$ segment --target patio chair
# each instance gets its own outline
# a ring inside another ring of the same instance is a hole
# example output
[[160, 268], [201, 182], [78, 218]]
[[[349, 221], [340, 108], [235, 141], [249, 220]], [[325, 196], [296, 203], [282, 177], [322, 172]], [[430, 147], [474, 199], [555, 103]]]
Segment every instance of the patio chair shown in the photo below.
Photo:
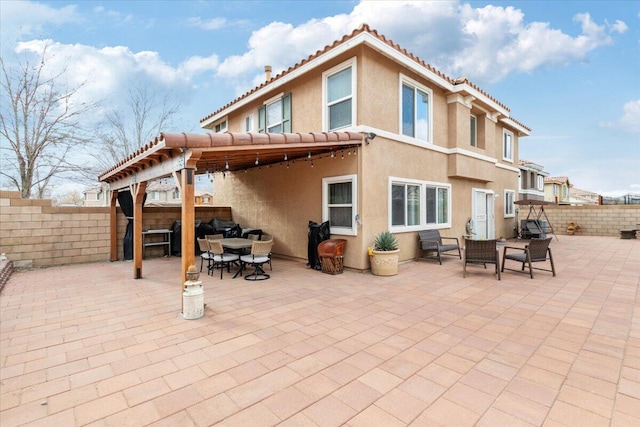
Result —
[[[269, 234], [262, 234], [260, 239], [258, 240], [265, 241], [273, 241], [273, 236]], [[269, 253], [269, 263], [270, 271], [272, 271], [272, 260], [271, 253]]]
[[270, 275], [266, 274], [262, 266], [266, 263], [269, 263], [273, 240], [266, 241], [253, 241], [250, 255], [243, 255], [239, 258], [241, 262], [240, 275], [247, 265], [254, 267], [254, 271], [245, 277], [245, 280], [264, 280], [269, 279]]
[[485, 268], [487, 264], [495, 264], [495, 273], [497, 274], [498, 280], [501, 280], [500, 271], [498, 264], [499, 260], [499, 252], [497, 248], [497, 240], [481, 240], [465, 239], [463, 270], [463, 277], [466, 277], [466, 268], [467, 264], [483, 264]]
[[[508, 270], [525, 272], [525, 263], [528, 267], [531, 280], [534, 276], [533, 273], [533, 269], [552, 272], [552, 274], [555, 278], [556, 275], [554, 263], [549, 245], [552, 239], [553, 238], [546, 238], [544, 239], [531, 239], [530, 243], [524, 247], [505, 246], [504, 248], [501, 271], [505, 271], [505, 261], [508, 260], [516, 261], [521, 263], [521, 270], [506, 268]], [[550, 269], [532, 267], [532, 264], [538, 262], [546, 262], [548, 259], [550, 263]], [[508, 250], [513, 252], [508, 254]], [[519, 251], [514, 254], [513, 251]]]
[[[455, 255], [454, 253], [448, 254], [445, 252], [453, 251], [457, 251], [460, 259], [462, 258], [458, 238], [445, 237], [441, 237], [439, 230], [427, 230], [418, 232], [419, 237], [420, 249], [422, 251], [431, 252], [435, 252], [441, 266], [442, 262], [441, 255]], [[449, 240], [451, 243], [444, 244], [442, 240]], [[423, 256], [422, 259], [430, 259], [426, 256]]]
[[197, 243], [198, 243], [201, 254], [200, 253], [201, 261], [200, 272], [202, 272], [203, 263], [206, 258], [208, 265], [208, 273], [211, 269], [211, 266], [213, 258], [213, 254], [210, 252], [210, 248], [208, 240], [204, 238], [197, 238]]
[[210, 273], [213, 274], [213, 270], [217, 267], [220, 268], [220, 278], [222, 279], [223, 275], [223, 271], [226, 266], [228, 274], [229, 273], [231, 264], [237, 263], [241, 257], [237, 254], [229, 253], [224, 251], [221, 240], [210, 240], [209, 243], [210, 249], [210, 253], [213, 253], [212, 265], [210, 269]]
[[219, 240], [224, 238], [224, 235], [222, 234], [208, 234], [210, 235], [205, 235], [205, 239], [210, 240]]

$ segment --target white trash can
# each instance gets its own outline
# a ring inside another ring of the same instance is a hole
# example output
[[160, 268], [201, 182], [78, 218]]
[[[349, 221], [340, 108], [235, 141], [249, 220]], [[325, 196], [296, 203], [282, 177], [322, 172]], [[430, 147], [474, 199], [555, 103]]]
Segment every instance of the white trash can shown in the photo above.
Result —
[[184, 283], [183, 300], [183, 318], [190, 320], [202, 318], [204, 314], [204, 298], [202, 281], [198, 280], [193, 281], [189, 280]]

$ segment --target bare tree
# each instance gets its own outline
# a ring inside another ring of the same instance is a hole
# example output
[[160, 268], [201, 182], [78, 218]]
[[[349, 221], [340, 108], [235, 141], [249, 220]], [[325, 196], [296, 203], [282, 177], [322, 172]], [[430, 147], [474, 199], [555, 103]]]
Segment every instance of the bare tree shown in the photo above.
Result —
[[81, 118], [97, 104], [75, 103], [78, 93], [85, 84], [70, 87], [64, 78], [66, 67], [49, 78], [45, 72], [48, 57], [46, 47], [38, 63], [32, 64], [27, 61], [13, 67], [7, 66], [0, 57], [1, 72], [0, 79], [1, 94], [0, 105], [0, 152], [2, 160], [0, 175], [11, 187], [20, 191], [23, 198], [37, 197], [42, 198], [47, 194], [53, 179], [67, 172], [77, 172], [79, 168], [73, 164], [70, 154], [73, 149], [87, 141], [85, 133], [80, 125]]
[[149, 142], [162, 131], [174, 126], [182, 103], [169, 91], [163, 91], [157, 90], [151, 86], [140, 83], [132, 83], [128, 90], [124, 109], [113, 108], [104, 114], [104, 121], [97, 133], [97, 137], [93, 142], [91, 156], [95, 159], [100, 172], [113, 165]]

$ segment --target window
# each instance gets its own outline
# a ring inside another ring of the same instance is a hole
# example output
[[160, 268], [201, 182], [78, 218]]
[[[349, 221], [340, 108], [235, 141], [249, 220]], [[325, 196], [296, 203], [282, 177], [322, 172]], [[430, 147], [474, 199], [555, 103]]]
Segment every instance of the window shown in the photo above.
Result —
[[427, 142], [431, 141], [431, 91], [425, 87], [421, 86], [405, 77], [402, 77], [401, 92], [401, 134]]
[[511, 190], [505, 190], [504, 195], [504, 217], [514, 217], [514, 206], [515, 192]]
[[392, 215], [391, 221], [393, 226], [411, 226], [420, 225], [420, 186], [414, 184], [392, 183], [391, 201], [392, 207], [391, 211]]
[[544, 177], [541, 175], [540, 174], [537, 178], [537, 189], [540, 191], [542, 191], [544, 187]]
[[253, 131], [253, 115], [249, 115], [245, 117], [244, 124], [244, 130], [245, 132], [249, 132]]
[[227, 129], [227, 120], [225, 119], [219, 122], [214, 125], [214, 129], [215, 133], [221, 133], [226, 131]]
[[180, 193], [178, 189], [177, 188], [173, 191], [172, 195], [173, 199], [180, 199]]
[[287, 132], [291, 132], [291, 95], [289, 92], [288, 94], [282, 95], [275, 99], [268, 100], [258, 111], [258, 120], [259, 132], [263, 133], [266, 132], [276, 133]]
[[357, 192], [356, 175], [348, 175], [344, 176], [331, 177], [323, 179], [323, 221], [330, 221], [331, 234], [356, 235], [356, 224]]
[[351, 60], [346, 63], [332, 69], [323, 74], [323, 103], [325, 107], [323, 111], [324, 119], [324, 127], [329, 131], [340, 129], [353, 125], [355, 121], [355, 90], [356, 64], [354, 60]]
[[503, 160], [513, 161], [513, 133], [510, 132], [505, 130], [503, 134]]
[[159, 200], [160, 198], [160, 193], [157, 191], [153, 191], [149, 193], [149, 198], [152, 200]]
[[472, 115], [470, 117], [470, 145], [474, 147], [477, 147], [477, 120], [476, 116]]
[[397, 232], [417, 230], [427, 228], [443, 228], [450, 225], [450, 185], [423, 181], [390, 178], [390, 229]]

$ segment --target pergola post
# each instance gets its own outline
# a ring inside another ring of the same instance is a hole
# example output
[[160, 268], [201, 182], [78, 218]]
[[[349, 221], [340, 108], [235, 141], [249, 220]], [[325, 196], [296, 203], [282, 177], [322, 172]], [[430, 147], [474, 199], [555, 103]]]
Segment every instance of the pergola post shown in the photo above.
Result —
[[135, 183], [131, 185], [131, 192], [134, 203], [133, 228], [133, 250], [134, 272], [134, 279], [138, 279], [142, 277], [142, 244], [143, 246], [142, 237], [142, 210], [144, 198], [144, 195], [146, 191], [147, 182], [145, 181], [140, 183]]

